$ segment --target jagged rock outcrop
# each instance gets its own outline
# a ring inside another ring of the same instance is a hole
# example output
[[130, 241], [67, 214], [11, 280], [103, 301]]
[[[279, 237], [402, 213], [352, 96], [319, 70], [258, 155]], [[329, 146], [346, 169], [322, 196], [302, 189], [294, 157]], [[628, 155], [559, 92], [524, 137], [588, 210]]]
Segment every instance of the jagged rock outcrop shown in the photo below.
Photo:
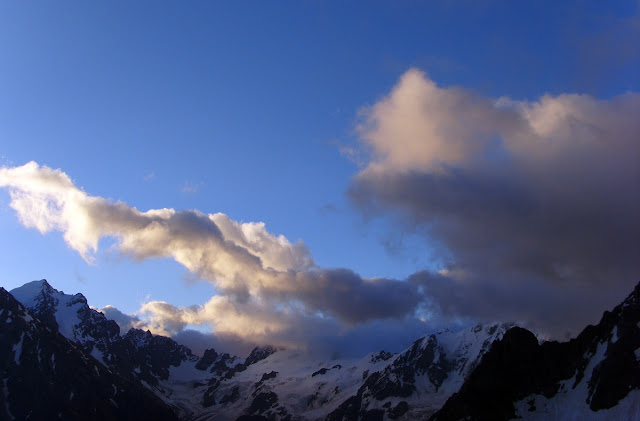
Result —
[[[408, 349], [395, 357], [383, 370], [371, 373], [367, 372], [362, 385], [356, 395], [347, 400], [328, 416], [328, 420], [348, 420], [380, 417], [384, 415], [398, 418], [406, 414], [413, 418], [422, 418], [435, 412], [462, 384], [464, 380], [479, 362], [494, 341], [502, 336], [514, 324], [495, 324], [486, 326], [479, 325], [461, 332], [456, 333], [446, 330], [419, 339]], [[371, 357], [371, 361], [384, 361], [392, 359], [388, 354], [381, 353]], [[391, 402], [405, 402], [399, 407]]]
[[4, 289], [0, 288], [0, 374], [3, 384], [3, 391], [0, 395], [0, 419], [48, 419], [83, 420], [87, 419], [106, 420], [129, 420], [149, 418], [163, 420], [178, 420], [173, 411], [150, 391], [138, 383], [133, 382], [112, 372], [86, 352], [82, 346], [70, 341], [51, 327], [52, 316], [50, 312], [45, 313], [45, 321], [32, 317], [16, 299]]
[[254, 348], [250, 354], [246, 359], [244, 364], [247, 366], [251, 365], [268, 357], [277, 351], [276, 347], [268, 346], [258, 347]]
[[[518, 407], [527, 402], [527, 418], [536, 418], [536, 413], [545, 419], [545, 409], [554, 406], [553, 399], [558, 398], [582, 402], [584, 407], [573, 409], [573, 416], [578, 416], [575, 411], [590, 409], [593, 414], [586, 412], [588, 417], [601, 410], [613, 408], [631, 392], [640, 388], [640, 283], [628, 298], [611, 312], [605, 312], [599, 324], [585, 328], [576, 338], [564, 343], [554, 342], [539, 343], [533, 334], [526, 329], [515, 327], [509, 330], [502, 339], [493, 343], [489, 351], [464, 384], [431, 419], [435, 421], [468, 419], [477, 420], [504, 420], [520, 417]], [[602, 411], [603, 420], [609, 417]]]
[[138, 377], [149, 383], [157, 386], [159, 380], [167, 380], [169, 377], [169, 369], [171, 366], [176, 367], [185, 361], [190, 361], [194, 362], [198, 361], [198, 357], [194, 356], [190, 349], [177, 343], [171, 339], [163, 336], [153, 335], [148, 331], [132, 328], [126, 334], [123, 339], [125, 345], [126, 353], [129, 357], [131, 361], [138, 373]]

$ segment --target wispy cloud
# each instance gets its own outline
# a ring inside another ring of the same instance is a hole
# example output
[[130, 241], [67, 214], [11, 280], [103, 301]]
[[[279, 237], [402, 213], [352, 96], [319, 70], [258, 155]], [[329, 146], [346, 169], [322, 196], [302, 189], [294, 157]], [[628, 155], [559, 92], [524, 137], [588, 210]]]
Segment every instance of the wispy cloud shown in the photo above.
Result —
[[324, 205], [323, 205], [318, 208], [318, 212], [323, 215], [334, 214], [338, 214], [343, 212], [343, 210], [339, 207], [336, 205], [332, 203], [328, 203]]
[[202, 182], [198, 183], [193, 183], [188, 181], [183, 184], [183, 185], [181, 189], [182, 193], [189, 194], [194, 194], [198, 193], [199, 190], [203, 183]]

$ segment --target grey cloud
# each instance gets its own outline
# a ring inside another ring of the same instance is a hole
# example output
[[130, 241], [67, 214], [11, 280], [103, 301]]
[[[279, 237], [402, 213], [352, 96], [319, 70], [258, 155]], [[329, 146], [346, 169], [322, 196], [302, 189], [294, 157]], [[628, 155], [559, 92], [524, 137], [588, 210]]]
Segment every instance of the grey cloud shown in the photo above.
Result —
[[124, 313], [117, 308], [108, 304], [107, 306], [97, 310], [104, 314], [107, 318], [114, 321], [119, 325], [121, 334], [122, 335], [126, 334], [131, 328], [143, 328], [144, 322], [140, 320], [137, 316]]
[[226, 352], [232, 355], [247, 356], [254, 347], [268, 345], [303, 351], [320, 358], [329, 356], [340, 357], [359, 357], [369, 352], [381, 350], [398, 352], [406, 348], [419, 337], [443, 327], [435, 321], [422, 321], [413, 317], [408, 317], [398, 320], [373, 320], [346, 328], [342, 326], [333, 319], [325, 319], [297, 314], [296, 321], [283, 330], [269, 333], [267, 337], [257, 336], [246, 336], [230, 332], [218, 332], [206, 333], [189, 329], [180, 330], [169, 335], [176, 341], [189, 347], [197, 354], [202, 354], [205, 349], [213, 348], [218, 352]]
[[571, 198], [571, 191], [563, 201], [548, 201], [548, 197], [540, 197], [516, 174], [508, 173], [501, 177], [463, 170], [452, 170], [447, 176], [415, 173], [389, 176], [379, 180], [362, 180], [352, 187], [352, 199], [360, 206], [384, 206], [401, 209], [408, 220], [408, 228], [424, 229], [428, 235], [443, 243], [455, 266], [488, 276], [508, 273], [517, 278], [526, 275], [554, 281], [576, 279], [597, 282], [633, 277], [640, 267], [637, 257], [640, 253], [640, 225], [635, 215], [640, 214], [640, 206], [631, 200], [634, 194], [630, 185], [620, 197], [589, 197], [590, 192], [585, 192], [585, 197]]
[[213, 333], [207, 333], [191, 329], [186, 329], [176, 333], [172, 337], [175, 341], [190, 348], [196, 355], [203, 355], [204, 351], [208, 349], [213, 349], [220, 353], [226, 353], [237, 356], [244, 357], [248, 356], [255, 346], [262, 346], [267, 344], [252, 342], [247, 340], [239, 336], [233, 335], [225, 335]]
[[[325, 331], [310, 341], [311, 345], [310, 352], [315, 353], [320, 356], [325, 355], [348, 358], [361, 356], [367, 353], [384, 350], [388, 352], [399, 352], [407, 348], [417, 339], [426, 334], [443, 328], [443, 324], [439, 324], [439, 320], [422, 321], [414, 317], [407, 317], [400, 320], [374, 320], [358, 325], [347, 331], [338, 332], [329, 330]], [[447, 320], [447, 327], [457, 327]]]
[[360, 128], [362, 142], [372, 151], [369, 165], [354, 178], [348, 193], [353, 203], [369, 215], [393, 214], [400, 218], [400, 229], [421, 234], [439, 251], [444, 270], [441, 275], [422, 273], [413, 276], [433, 305], [452, 316], [519, 319], [556, 333], [558, 323], [577, 328], [623, 298], [637, 281], [640, 271], [640, 121], [640, 95], [631, 93], [602, 101], [583, 95], [545, 96], [534, 102], [481, 98], [460, 88], [439, 88], [422, 73], [410, 70], [388, 96], [365, 111], [366, 124]]
[[442, 315], [443, 319], [492, 322], [497, 321], [512, 321], [538, 332], [542, 337], [566, 339], [577, 334], [588, 324], [597, 324], [604, 311], [609, 310], [623, 299], [629, 290], [626, 282], [611, 283], [605, 286], [581, 283], [575, 280], [558, 283], [545, 282], [538, 279], [515, 278], [511, 279], [497, 278], [483, 278], [476, 276], [461, 279], [454, 277], [424, 271], [412, 275], [410, 280], [424, 289], [424, 294], [429, 297], [427, 305], [432, 312]]
[[351, 270], [345, 269], [330, 269], [319, 271], [298, 272], [296, 277], [300, 284], [312, 285], [312, 288], [295, 292], [295, 297], [301, 301], [312, 310], [325, 311], [329, 314], [350, 323], [359, 323], [370, 319], [389, 318], [401, 318], [412, 312], [417, 306], [421, 299], [415, 287], [410, 283], [382, 278], [366, 280]]

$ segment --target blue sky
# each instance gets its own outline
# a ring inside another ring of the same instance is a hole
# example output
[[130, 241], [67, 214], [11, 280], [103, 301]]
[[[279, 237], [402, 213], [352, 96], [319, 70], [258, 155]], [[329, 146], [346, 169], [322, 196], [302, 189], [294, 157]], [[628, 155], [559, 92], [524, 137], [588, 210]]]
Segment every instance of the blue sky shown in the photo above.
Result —
[[[640, 89], [639, 24], [637, 1], [527, 2], [492, 1], [482, 5], [470, 1], [282, 2], [69, 2], [41, 4], [33, 2], [3, 2], [0, 7], [0, 165], [13, 168], [31, 161], [65, 172], [87, 194], [122, 202], [141, 211], [162, 208], [224, 213], [237, 222], [265, 222], [268, 232], [305, 243], [319, 268], [349, 268], [364, 277], [384, 277], [402, 280], [423, 270], [438, 271], [457, 250], [451, 237], [426, 235], [433, 220], [422, 220], [408, 203], [395, 201], [376, 189], [373, 195], [383, 205], [373, 211], [353, 196], [362, 187], [353, 181], [373, 160], [369, 154], [371, 146], [357, 127], [371, 113], [369, 108], [390, 94], [409, 69], [415, 69], [443, 89], [458, 86], [481, 98], [537, 101], [540, 97], [576, 93], [605, 101]], [[34, 279], [47, 278], [59, 290], [84, 293], [93, 306], [111, 305], [131, 314], [150, 300], [165, 301], [177, 306], [202, 305], [212, 296], [215, 288], [174, 261], [155, 257], [138, 262], [119, 253], [114, 238], [102, 238], [94, 264], [89, 264], [55, 231], [44, 235], [19, 223], [7, 193], [0, 193], [0, 283], [9, 289]], [[438, 240], [450, 245], [446, 253], [433, 248]]]

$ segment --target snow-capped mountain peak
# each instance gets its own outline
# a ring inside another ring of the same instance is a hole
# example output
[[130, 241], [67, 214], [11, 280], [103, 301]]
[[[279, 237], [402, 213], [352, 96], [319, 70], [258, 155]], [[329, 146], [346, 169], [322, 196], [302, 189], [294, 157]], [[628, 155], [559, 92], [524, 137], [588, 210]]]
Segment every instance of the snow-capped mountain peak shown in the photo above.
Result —
[[42, 280], [30, 282], [9, 292], [33, 314], [52, 327], [58, 330], [62, 335], [71, 340], [76, 341], [81, 340], [82, 335], [79, 335], [78, 327], [91, 311], [88, 306], [86, 298], [81, 294], [69, 295], [55, 289], [46, 280]]
[[[4, 289], [0, 288], [0, 375], [3, 393], [0, 393], [0, 420], [51, 419], [79, 420], [90, 419], [139, 419], [145, 417], [152, 419], [177, 420], [175, 412], [140, 383], [132, 382], [119, 373], [109, 370], [89, 355], [73, 342], [64, 337], [47, 323], [29, 314], [29, 310]], [[47, 284], [41, 283], [22, 290], [35, 290], [35, 302], [48, 302], [51, 297]], [[38, 299], [39, 292], [44, 292], [44, 301]]]

